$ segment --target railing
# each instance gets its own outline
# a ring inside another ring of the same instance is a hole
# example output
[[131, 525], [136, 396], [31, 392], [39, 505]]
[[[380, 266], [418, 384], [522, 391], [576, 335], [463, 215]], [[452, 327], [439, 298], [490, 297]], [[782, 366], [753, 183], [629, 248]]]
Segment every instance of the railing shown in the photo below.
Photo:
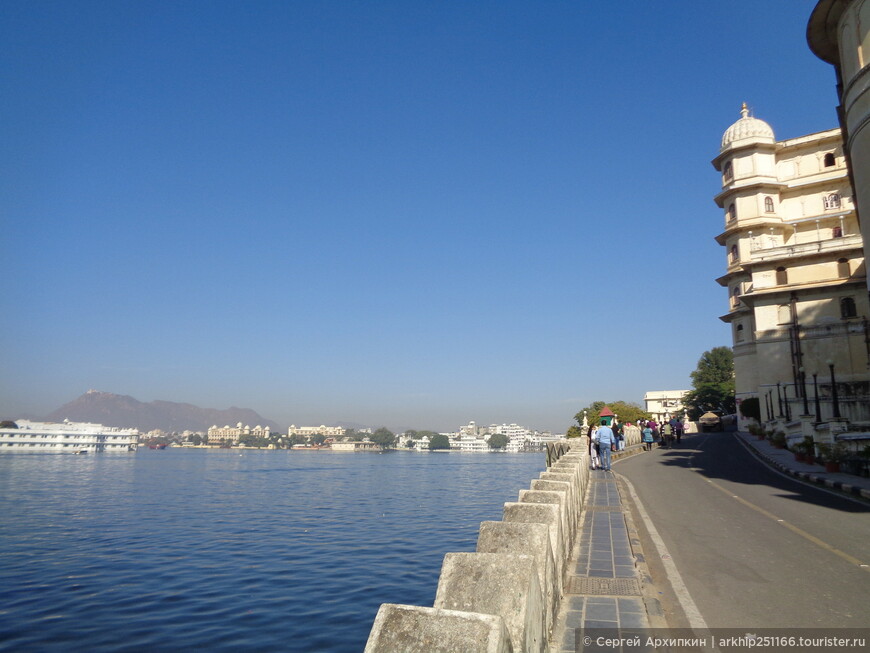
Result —
[[560, 458], [570, 450], [570, 445], [565, 442], [552, 442], [546, 444], [547, 468], [551, 466]]
[[788, 258], [800, 255], [860, 247], [863, 241], [861, 235], [850, 235], [837, 237], [809, 242], [789, 245], [777, 245], [770, 247], [760, 247], [754, 242], [750, 242], [751, 261], [759, 261]]

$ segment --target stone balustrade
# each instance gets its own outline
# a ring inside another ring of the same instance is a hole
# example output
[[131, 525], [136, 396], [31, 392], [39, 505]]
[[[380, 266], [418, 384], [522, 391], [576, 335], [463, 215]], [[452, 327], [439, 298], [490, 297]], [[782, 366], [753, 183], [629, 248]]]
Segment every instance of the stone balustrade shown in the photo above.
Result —
[[475, 653], [543, 653], [559, 607], [569, 559], [577, 532], [590, 473], [586, 438], [571, 442], [571, 449], [532, 481], [529, 490], [520, 490], [518, 501], [505, 503], [502, 522], [488, 521], [481, 524], [476, 550], [472, 553], [447, 553], [444, 560], [433, 607], [383, 604], [378, 611], [364, 653], [452, 653], [456, 651]]

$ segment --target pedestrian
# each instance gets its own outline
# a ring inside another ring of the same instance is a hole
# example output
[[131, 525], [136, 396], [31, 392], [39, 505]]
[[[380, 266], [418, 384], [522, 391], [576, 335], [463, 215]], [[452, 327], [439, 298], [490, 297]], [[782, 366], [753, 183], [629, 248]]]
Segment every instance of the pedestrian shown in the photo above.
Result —
[[671, 448], [672, 434], [672, 428], [670, 423], [666, 422], [662, 427], [662, 447]]
[[597, 440], [597, 432], [591, 424], [587, 431], [587, 435], [590, 459], [591, 463], [591, 469], [594, 470], [598, 468], [599, 458], [598, 452], [599, 448]]
[[675, 431], [676, 440], [677, 444], [679, 444], [684, 431], [684, 425], [682, 420], [678, 420], [676, 424]]
[[642, 430], [642, 438], [645, 451], [650, 451], [652, 448], [653, 440], [653, 436], [651, 428], [649, 426], [645, 426]]
[[601, 468], [607, 471], [611, 471], [611, 452], [615, 445], [614, 435], [611, 427], [607, 425], [606, 420], [601, 420], [601, 425], [597, 430]]

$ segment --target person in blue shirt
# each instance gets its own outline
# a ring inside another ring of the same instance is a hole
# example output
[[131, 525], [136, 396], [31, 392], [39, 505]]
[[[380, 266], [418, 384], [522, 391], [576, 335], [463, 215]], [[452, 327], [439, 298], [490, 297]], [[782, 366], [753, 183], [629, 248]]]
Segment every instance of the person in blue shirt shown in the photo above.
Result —
[[611, 467], [611, 445], [615, 444], [615, 440], [612, 428], [606, 424], [606, 420], [602, 420], [601, 424], [596, 433], [599, 446], [599, 452], [601, 463], [601, 467], [606, 471], [610, 471]]

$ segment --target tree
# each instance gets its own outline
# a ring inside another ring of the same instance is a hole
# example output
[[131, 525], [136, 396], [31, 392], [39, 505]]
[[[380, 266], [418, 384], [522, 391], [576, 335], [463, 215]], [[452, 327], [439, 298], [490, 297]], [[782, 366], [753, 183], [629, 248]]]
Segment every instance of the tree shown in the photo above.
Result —
[[446, 435], [440, 434], [436, 434], [430, 438], [429, 445], [429, 450], [447, 449], [449, 450], [451, 448], [449, 439]]
[[380, 427], [370, 437], [371, 442], [379, 445], [383, 450], [389, 447], [395, 442], [395, 435], [390, 431], [384, 427]]
[[493, 449], [504, 449], [507, 445], [509, 441], [508, 437], [503, 434], [498, 433], [491, 435], [488, 441], [489, 446]]
[[[566, 434], [566, 438], [576, 438], [581, 437], [584, 435], [581, 428], [576, 425], [572, 425], [567, 429]], [[581, 418], [581, 424], [582, 422], [582, 417]], [[582, 410], [580, 414], [582, 415]]]
[[588, 424], [593, 426], [599, 424], [601, 411], [606, 405], [616, 415], [620, 423], [629, 422], [636, 422], [641, 419], [649, 419], [651, 415], [638, 405], [634, 403], [622, 401], [605, 402], [601, 401], [595, 401], [591, 405], [580, 411], [575, 415], [574, 419], [582, 426], [585, 411]]
[[736, 411], [733, 354], [730, 348], [721, 345], [705, 352], [699, 360], [695, 371], [690, 374], [694, 388], [684, 397], [684, 404], [690, 408], [689, 414], [691, 419], [697, 419], [703, 412], [714, 411], [724, 414], [732, 414]]

